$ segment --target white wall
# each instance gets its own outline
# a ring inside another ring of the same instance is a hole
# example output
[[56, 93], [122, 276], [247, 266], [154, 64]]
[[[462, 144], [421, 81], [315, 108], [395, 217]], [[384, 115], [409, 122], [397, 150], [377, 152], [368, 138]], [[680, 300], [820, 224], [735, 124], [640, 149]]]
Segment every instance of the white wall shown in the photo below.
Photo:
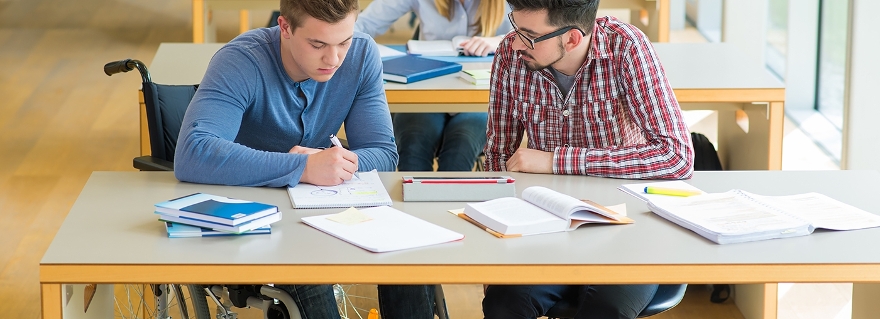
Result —
[[[764, 52], [767, 17], [767, 10], [768, 4], [766, 0], [728, 0], [723, 2], [722, 42], [735, 44], [751, 59], [764, 65]], [[790, 32], [798, 32], [791, 29]]]
[[880, 127], [877, 123], [880, 119], [880, 101], [875, 94], [880, 87], [880, 61], [877, 57], [880, 50], [880, 37], [876, 34], [880, 27], [880, 19], [876, 16], [880, 9], [880, 1], [874, 0], [851, 0], [851, 6], [850, 55], [848, 61], [848, 71], [844, 109], [843, 148], [841, 168], [846, 169], [863, 169], [880, 170]]

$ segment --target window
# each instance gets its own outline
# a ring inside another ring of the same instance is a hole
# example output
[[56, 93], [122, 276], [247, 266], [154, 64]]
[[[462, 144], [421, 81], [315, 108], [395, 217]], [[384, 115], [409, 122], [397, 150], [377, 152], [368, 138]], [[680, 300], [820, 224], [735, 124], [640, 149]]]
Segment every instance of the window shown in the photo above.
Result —
[[819, 27], [819, 42], [816, 110], [826, 117], [838, 130], [842, 130], [847, 56], [848, 22], [848, 1], [832, 0], [822, 0], [821, 5]]
[[788, 0], [768, 0], [767, 25], [766, 32], [765, 55], [766, 66], [777, 76], [781, 79], [785, 81], [786, 67], [786, 61], [788, 42], [787, 44], [788, 32]]

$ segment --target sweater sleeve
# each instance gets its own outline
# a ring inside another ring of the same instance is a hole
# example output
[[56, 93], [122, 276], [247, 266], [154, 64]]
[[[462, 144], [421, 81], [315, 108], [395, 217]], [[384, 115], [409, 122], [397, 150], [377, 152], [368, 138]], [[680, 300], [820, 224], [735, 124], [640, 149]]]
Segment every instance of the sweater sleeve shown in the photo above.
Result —
[[355, 98], [348, 115], [345, 120], [345, 130], [350, 149], [358, 155], [359, 171], [366, 171], [374, 169], [380, 171], [395, 171], [398, 161], [398, 155], [393, 133], [392, 123], [382, 80], [382, 66], [377, 45], [372, 41], [367, 41], [364, 64]]
[[175, 155], [175, 176], [182, 181], [211, 184], [278, 187], [297, 184], [305, 167], [306, 155], [264, 151], [251, 148], [234, 142], [242, 122], [243, 116], [262, 82], [256, 61], [235, 47], [225, 47], [216, 53], [209, 65], [203, 80], [188, 108], [182, 123]]

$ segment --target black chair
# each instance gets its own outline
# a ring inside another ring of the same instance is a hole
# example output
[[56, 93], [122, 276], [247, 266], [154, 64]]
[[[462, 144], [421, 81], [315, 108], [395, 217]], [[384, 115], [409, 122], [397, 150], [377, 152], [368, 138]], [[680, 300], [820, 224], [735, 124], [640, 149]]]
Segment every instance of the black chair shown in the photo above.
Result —
[[[674, 307], [680, 303], [685, 294], [687, 284], [660, 284], [653, 298], [642, 312], [636, 318], [643, 318], [655, 315], [666, 311]], [[569, 300], [562, 300], [549, 309], [546, 315], [549, 318], [573, 318], [578, 310], [578, 305]]]

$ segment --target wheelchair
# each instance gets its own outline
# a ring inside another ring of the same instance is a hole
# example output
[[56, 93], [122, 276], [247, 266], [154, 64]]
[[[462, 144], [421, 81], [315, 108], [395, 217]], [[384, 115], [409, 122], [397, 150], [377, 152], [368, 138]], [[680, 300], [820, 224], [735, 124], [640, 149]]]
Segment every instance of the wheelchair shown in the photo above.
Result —
[[[210, 299], [217, 307], [216, 319], [237, 319], [238, 315], [231, 309], [249, 307], [261, 309], [265, 319], [300, 319], [300, 311], [288, 292], [271, 285], [224, 285], [220, 284], [206, 285], [151, 284], [148, 292], [138, 292], [140, 298], [146, 300], [149, 293], [155, 305], [146, 318], [172, 319], [168, 314], [171, 305], [176, 305], [182, 319], [211, 319], [207, 300]], [[133, 167], [142, 171], [173, 171], [174, 152], [185, 111], [198, 88], [198, 84], [188, 85], [167, 85], [153, 83], [146, 65], [139, 60], [125, 59], [104, 64], [104, 73], [109, 76], [138, 69], [142, 82], [141, 99], [144, 109], [151, 154], [133, 158]], [[356, 306], [361, 300], [374, 298], [349, 294], [351, 285], [335, 284], [333, 290], [341, 318], [367, 318], [369, 310]], [[436, 285], [434, 290], [435, 298], [434, 313], [441, 319], [449, 318], [441, 285]], [[183, 292], [184, 285], [188, 290], [188, 295]], [[124, 307], [117, 302], [117, 310]]]

